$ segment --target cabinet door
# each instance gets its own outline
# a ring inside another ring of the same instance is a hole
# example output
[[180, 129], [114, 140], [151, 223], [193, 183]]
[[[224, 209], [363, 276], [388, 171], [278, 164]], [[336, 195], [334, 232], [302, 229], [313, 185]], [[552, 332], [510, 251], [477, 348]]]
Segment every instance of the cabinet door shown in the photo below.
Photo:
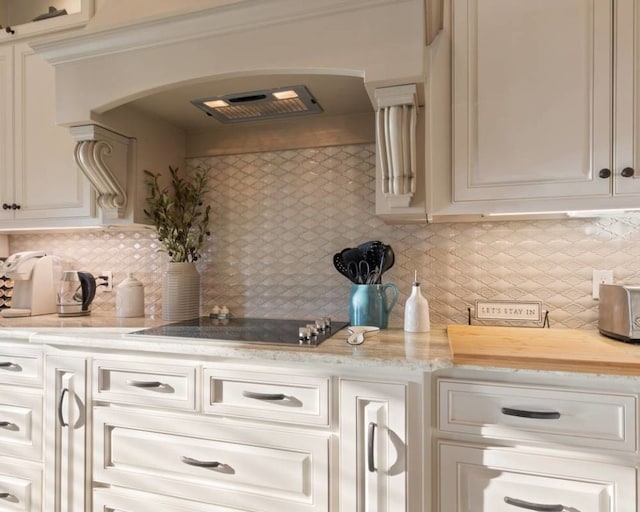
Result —
[[401, 384], [343, 380], [340, 385], [340, 512], [401, 512], [407, 510], [406, 484], [407, 444], [406, 399], [406, 386]]
[[612, 169], [614, 178], [614, 192], [616, 196], [640, 195], [640, 110], [637, 105], [640, 100], [640, 62], [637, 55], [640, 50], [640, 33], [638, 29], [640, 21], [640, 10], [635, 0], [618, 0], [616, 6], [616, 33], [615, 44], [616, 64], [615, 71], [616, 89], [615, 93], [616, 119], [614, 142], [614, 164]]
[[[91, 509], [88, 502], [90, 494], [86, 492], [86, 484], [88, 477], [85, 472], [86, 438], [87, 409], [86, 404], [87, 397], [86, 388], [86, 362], [84, 358], [49, 356], [46, 361], [45, 400], [45, 509], [49, 512], [83, 512]], [[85, 509], [85, 498], [87, 502]]]
[[513, 450], [504, 450], [442, 443], [439, 447], [439, 512], [516, 512], [520, 510], [600, 512], [636, 512], [636, 481], [635, 468], [603, 463], [524, 453]]
[[453, 132], [454, 202], [491, 201], [569, 197], [605, 197], [611, 194], [612, 179], [599, 177], [600, 169], [611, 169], [612, 97], [612, 34], [613, 0], [600, 0], [453, 0]]
[[[13, 50], [11, 46], [0, 47], [0, 204], [5, 204], [11, 202], [13, 198]], [[0, 208], [0, 219], [5, 219], [12, 218], [12, 212]]]
[[26, 44], [17, 44], [15, 48], [15, 201], [21, 208], [15, 212], [15, 219], [46, 219], [54, 217], [68, 217], [89, 216], [91, 212], [91, 192], [89, 183], [77, 166], [74, 159], [75, 143], [66, 127], [55, 125], [55, 70]]

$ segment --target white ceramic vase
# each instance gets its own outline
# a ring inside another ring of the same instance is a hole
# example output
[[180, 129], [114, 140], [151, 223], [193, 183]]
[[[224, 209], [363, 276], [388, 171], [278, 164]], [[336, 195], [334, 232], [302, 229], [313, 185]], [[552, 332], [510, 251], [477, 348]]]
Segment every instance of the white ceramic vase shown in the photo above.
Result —
[[168, 321], [174, 322], [196, 318], [200, 316], [200, 275], [196, 268], [195, 263], [183, 262], [170, 262], [163, 277], [162, 290], [162, 319]]

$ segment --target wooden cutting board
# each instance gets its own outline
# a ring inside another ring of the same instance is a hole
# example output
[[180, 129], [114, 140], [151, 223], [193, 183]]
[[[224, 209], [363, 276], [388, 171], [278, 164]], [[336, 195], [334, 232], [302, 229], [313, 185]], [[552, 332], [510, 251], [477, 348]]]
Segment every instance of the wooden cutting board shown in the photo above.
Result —
[[460, 365], [468, 364], [473, 365], [548, 370], [627, 375], [640, 375], [640, 345], [629, 344], [607, 338], [594, 331], [570, 329], [558, 329], [449, 325], [447, 330], [454, 363]]

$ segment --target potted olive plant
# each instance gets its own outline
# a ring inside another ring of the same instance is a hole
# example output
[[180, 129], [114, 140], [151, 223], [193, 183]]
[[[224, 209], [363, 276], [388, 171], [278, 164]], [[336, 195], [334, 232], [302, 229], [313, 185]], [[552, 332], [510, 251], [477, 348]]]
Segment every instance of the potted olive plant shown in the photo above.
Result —
[[200, 276], [195, 264], [201, 255], [201, 250], [206, 237], [210, 235], [209, 228], [210, 205], [205, 205], [204, 196], [207, 192], [208, 174], [206, 170], [199, 168], [187, 179], [181, 176], [178, 169], [169, 166], [170, 182], [166, 188], [159, 183], [162, 175], [145, 170], [146, 182], [149, 192], [145, 213], [152, 221], [157, 233], [158, 241], [161, 246], [159, 250], [168, 254], [170, 261], [163, 277], [162, 296], [162, 319], [170, 321], [178, 321], [196, 318], [200, 315]]

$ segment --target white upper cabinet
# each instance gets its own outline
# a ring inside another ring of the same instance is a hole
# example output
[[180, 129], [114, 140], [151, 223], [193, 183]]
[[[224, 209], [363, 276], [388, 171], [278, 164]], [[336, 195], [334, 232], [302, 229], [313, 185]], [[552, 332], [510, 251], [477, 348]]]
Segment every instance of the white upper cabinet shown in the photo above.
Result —
[[0, 41], [10, 41], [39, 34], [47, 33], [83, 25], [88, 21], [93, 13], [94, 0], [0, 0]]
[[432, 184], [442, 193], [430, 192], [435, 199], [432, 214], [474, 214], [542, 212], [640, 207], [640, 181], [635, 156], [640, 148], [638, 109], [634, 108], [640, 95], [636, 58], [640, 37], [633, 31], [639, 17], [634, 0], [538, 0], [451, 0], [449, 27], [451, 39], [452, 161], [452, 181], [441, 177]]
[[89, 217], [93, 211], [92, 196], [88, 182], [74, 161], [75, 144], [67, 129], [56, 125], [54, 96], [55, 84], [53, 67], [36, 54], [25, 42], [0, 48], [0, 143], [5, 150], [0, 157], [0, 181], [2, 185], [0, 209], [0, 228], [27, 227], [40, 227], [59, 224], [58, 219], [82, 217]]
[[453, 16], [454, 60], [454, 196], [456, 201], [504, 199], [522, 199], [563, 195], [609, 194], [610, 180], [598, 178], [598, 170], [610, 167], [611, 100], [612, 24], [612, 1], [556, 0], [531, 1], [521, 0], [455, 0]]

